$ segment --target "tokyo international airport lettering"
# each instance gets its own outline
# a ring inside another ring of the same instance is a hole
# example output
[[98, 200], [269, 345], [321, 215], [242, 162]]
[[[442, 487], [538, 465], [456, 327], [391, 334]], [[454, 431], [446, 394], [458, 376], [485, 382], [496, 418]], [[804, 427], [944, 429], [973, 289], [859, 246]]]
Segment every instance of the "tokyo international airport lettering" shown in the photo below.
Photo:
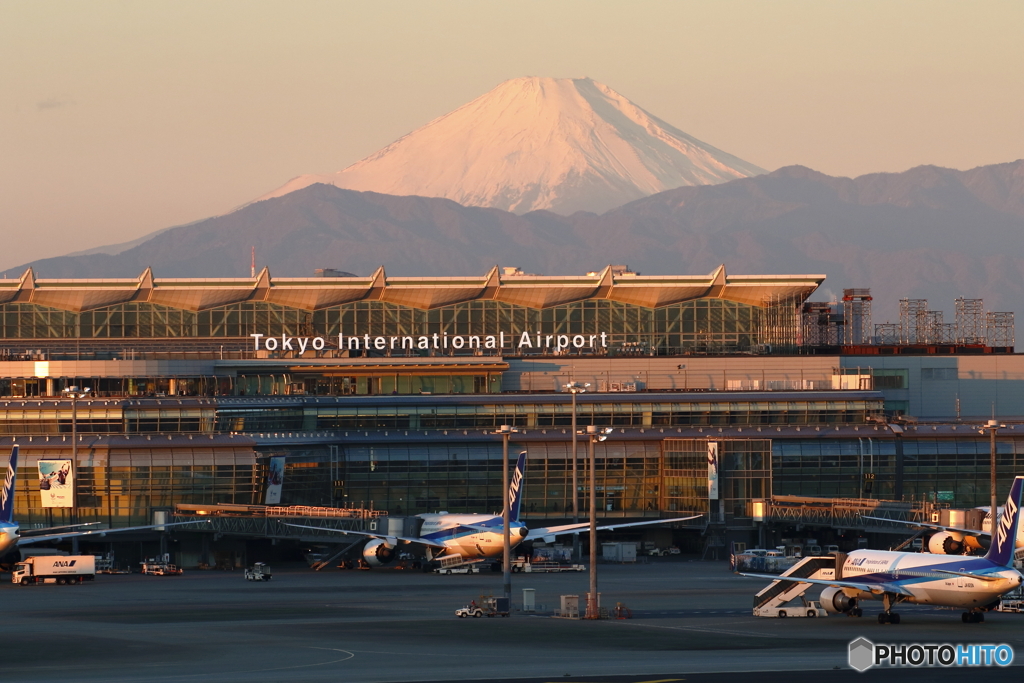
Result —
[[[583, 335], [547, 334], [524, 332], [519, 334], [500, 332], [496, 335], [450, 335], [446, 333], [435, 333], [428, 335], [382, 336], [338, 334], [337, 348], [344, 350], [427, 350], [500, 349], [510, 348], [539, 350], [546, 349], [560, 351], [601, 348], [608, 348], [607, 332]], [[283, 334], [279, 337], [256, 333], [248, 335], [253, 339], [255, 351], [297, 351], [303, 354], [308, 348], [318, 352], [326, 347], [325, 337], [291, 337]]]

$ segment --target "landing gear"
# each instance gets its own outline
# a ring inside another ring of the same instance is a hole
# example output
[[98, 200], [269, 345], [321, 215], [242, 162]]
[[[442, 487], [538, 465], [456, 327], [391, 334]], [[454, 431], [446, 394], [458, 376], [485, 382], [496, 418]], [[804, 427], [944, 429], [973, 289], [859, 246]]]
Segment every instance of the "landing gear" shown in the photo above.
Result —
[[850, 610], [847, 614], [852, 617], [858, 617], [858, 618], [863, 616], [863, 611], [860, 607], [855, 607]]
[[962, 623], [984, 623], [984, 613], [980, 612], [966, 612], [962, 613]]
[[898, 602], [898, 597], [891, 593], [885, 593], [883, 597], [884, 612], [878, 614], [878, 624], [900, 624], [900, 615], [891, 611], [893, 606]]

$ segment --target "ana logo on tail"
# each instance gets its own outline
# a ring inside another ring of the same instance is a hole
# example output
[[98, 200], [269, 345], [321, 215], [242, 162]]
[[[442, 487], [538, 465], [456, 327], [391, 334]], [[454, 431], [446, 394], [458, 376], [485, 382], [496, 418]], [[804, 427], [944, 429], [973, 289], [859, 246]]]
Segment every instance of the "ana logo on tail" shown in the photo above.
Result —
[[19, 445], [13, 445], [12, 447], [3, 488], [0, 491], [0, 521], [8, 523], [13, 521], [13, 508], [14, 484], [16, 473]]
[[1005, 504], [1003, 513], [1000, 519], [997, 535], [997, 542], [1000, 548], [1006, 543], [1007, 536], [1009, 535], [1013, 525], [1014, 517], [1017, 512], [1018, 508], [1017, 504], [1011, 496]]
[[15, 472], [13, 465], [9, 463], [2, 491], [0, 491], [0, 510], [6, 510], [9, 498], [13, 493], [13, 483]]
[[520, 453], [514, 473], [509, 487], [507, 503], [510, 515], [510, 519], [518, 521], [519, 517], [521, 502], [521, 498], [525, 467], [526, 451]]

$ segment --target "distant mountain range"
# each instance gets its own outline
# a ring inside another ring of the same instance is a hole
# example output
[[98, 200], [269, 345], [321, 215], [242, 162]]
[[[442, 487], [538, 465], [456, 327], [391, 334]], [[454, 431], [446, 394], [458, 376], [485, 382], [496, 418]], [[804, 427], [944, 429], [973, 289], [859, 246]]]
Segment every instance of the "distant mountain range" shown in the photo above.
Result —
[[715, 148], [658, 119], [607, 86], [587, 78], [569, 79], [526, 77], [506, 81], [484, 95], [414, 131], [372, 155], [334, 174], [301, 176], [259, 199], [278, 197], [318, 182], [342, 188], [405, 196], [410, 195], [447, 198], [464, 205], [498, 208], [522, 214], [540, 208], [568, 215], [579, 210], [602, 212], [651, 194], [683, 186], [713, 184], [764, 173], [763, 169]]
[[444, 199], [357, 192], [319, 183], [251, 205], [226, 215], [167, 230], [117, 254], [97, 253], [46, 259], [8, 270], [8, 276], [31, 265], [42, 278], [136, 277], [150, 265], [157, 277], [243, 277], [249, 274], [251, 244], [256, 246], [258, 268], [267, 265], [275, 276], [312, 276], [314, 268], [334, 268], [366, 276], [382, 263], [390, 275], [482, 275], [496, 263], [542, 274], [576, 274], [620, 263], [649, 274], [708, 273], [722, 262], [733, 273], [826, 273], [825, 291], [813, 298], [825, 299], [847, 287], [872, 287], [878, 323], [894, 316], [899, 297], [928, 298], [932, 308], [952, 312], [954, 297], [985, 298], [988, 310], [1024, 310], [1024, 160], [961, 171], [924, 166], [900, 173], [866, 175], [853, 179], [830, 177], [800, 166], [717, 185], [678, 188], [637, 200], [603, 214], [579, 213], [565, 216], [542, 210], [520, 215], [496, 209], [469, 207]]

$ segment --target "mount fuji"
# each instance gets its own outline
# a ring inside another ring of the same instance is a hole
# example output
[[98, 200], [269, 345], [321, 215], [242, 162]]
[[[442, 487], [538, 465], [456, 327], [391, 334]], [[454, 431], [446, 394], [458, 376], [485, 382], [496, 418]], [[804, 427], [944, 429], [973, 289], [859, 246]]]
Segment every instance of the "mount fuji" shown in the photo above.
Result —
[[642, 197], [684, 186], [711, 185], [766, 173], [763, 169], [709, 145], [655, 117], [609, 87], [588, 78], [570, 79], [527, 77], [508, 80], [482, 96], [408, 134], [374, 154], [334, 174], [300, 176], [256, 201], [279, 197], [319, 182], [346, 189], [404, 196], [444, 197], [463, 205], [497, 208], [520, 214], [540, 209], [567, 215], [580, 210], [601, 213]]

